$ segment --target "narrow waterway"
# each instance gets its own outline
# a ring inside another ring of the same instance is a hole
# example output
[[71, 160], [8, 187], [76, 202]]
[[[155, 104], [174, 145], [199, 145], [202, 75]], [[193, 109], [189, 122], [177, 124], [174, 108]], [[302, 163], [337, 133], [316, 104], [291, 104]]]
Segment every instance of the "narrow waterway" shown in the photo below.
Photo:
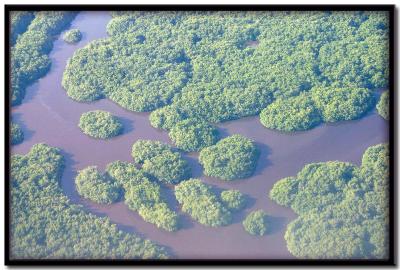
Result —
[[[72, 202], [84, 205], [87, 210], [100, 216], [107, 216], [123, 230], [136, 233], [160, 244], [169, 246], [177, 258], [248, 258], [267, 259], [294, 258], [287, 250], [284, 235], [287, 224], [297, 217], [290, 209], [282, 207], [268, 199], [268, 192], [276, 181], [284, 177], [295, 175], [306, 163], [334, 160], [346, 161], [360, 164], [362, 154], [369, 146], [388, 141], [388, 123], [374, 111], [360, 120], [330, 125], [322, 125], [310, 131], [291, 134], [284, 134], [266, 129], [259, 122], [258, 117], [250, 117], [217, 125], [223, 137], [235, 134], [241, 134], [254, 140], [261, 151], [255, 175], [247, 179], [229, 182], [203, 176], [201, 167], [197, 160], [197, 152], [186, 156], [192, 166], [194, 176], [218, 188], [228, 189], [238, 189], [249, 197], [249, 205], [245, 210], [235, 215], [233, 224], [227, 227], [211, 228], [203, 226], [191, 220], [189, 216], [183, 215], [183, 229], [173, 233], [163, 231], [144, 221], [136, 213], [129, 210], [122, 202], [107, 206], [99, 205], [80, 198], [75, 189], [74, 179], [77, 171], [91, 165], [97, 165], [102, 171], [108, 163], [117, 160], [131, 161], [131, 146], [137, 139], [150, 139], [171, 143], [166, 132], [155, 129], [149, 124], [148, 113], [135, 113], [125, 110], [108, 100], [102, 100], [89, 104], [79, 103], [69, 99], [61, 85], [63, 72], [67, 61], [77, 49], [96, 39], [107, 37], [106, 26], [111, 17], [107, 12], [81, 12], [73, 22], [71, 28], [79, 28], [83, 34], [83, 40], [76, 45], [71, 45], [64, 42], [61, 37], [56, 40], [51, 54], [52, 66], [50, 72], [36, 83], [27, 89], [22, 105], [12, 108], [12, 119], [22, 126], [25, 136], [24, 143], [12, 147], [12, 153], [26, 154], [34, 144], [43, 142], [49, 145], [61, 148], [66, 159], [66, 166], [61, 183], [63, 190]], [[95, 109], [106, 110], [122, 119], [125, 130], [124, 134], [110, 140], [95, 140], [83, 134], [78, 127], [80, 114]], [[250, 210], [263, 209], [270, 215], [271, 227], [270, 233], [263, 237], [251, 236], [244, 231], [241, 222]], [[171, 204], [176, 207], [173, 190], [165, 189], [164, 191]]]

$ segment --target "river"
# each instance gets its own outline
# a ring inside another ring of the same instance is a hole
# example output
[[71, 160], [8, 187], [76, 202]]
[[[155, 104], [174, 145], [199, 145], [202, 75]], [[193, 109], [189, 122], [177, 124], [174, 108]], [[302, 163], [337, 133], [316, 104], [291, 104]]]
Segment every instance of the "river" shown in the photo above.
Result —
[[[249, 197], [249, 205], [245, 210], [235, 214], [233, 224], [226, 227], [209, 228], [192, 221], [189, 216], [183, 214], [183, 229], [172, 233], [157, 229], [154, 225], [144, 222], [137, 213], [130, 211], [123, 202], [117, 203], [107, 206], [96, 204], [81, 198], [76, 191], [74, 181], [76, 171], [91, 165], [97, 165], [102, 171], [108, 163], [117, 160], [131, 161], [131, 146], [137, 139], [146, 139], [157, 140], [172, 144], [167, 133], [151, 127], [148, 118], [148, 113], [135, 113], [125, 110], [108, 100], [101, 100], [90, 104], [78, 103], [69, 98], [61, 85], [62, 76], [68, 58], [72, 56], [75, 50], [95, 39], [107, 37], [106, 26], [111, 17], [107, 12], [81, 12], [72, 23], [71, 28], [79, 28], [83, 34], [82, 41], [75, 45], [65, 43], [60, 36], [55, 42], [51, 53], [52, 67], [48, 74], [27, 89], [22, 105], [12, 108], [13, 120], [22, 126], [25, 136], [24, 143], [12, 147], [12, 153], [25, 154], [34, 144], [43, 142], [49, 145], [61, 148], [66, 160], [66, 166], [61, 182], [63, 190], [73, 203], [81, 204], [90, 212], [100, 216], [107, 216], [122, 230], [135, 233], [171, 248], [176, 258], [193, 259], [241, 258], [246, 259], [290, 259], [294, 258], [287, 250], [284, 235], [288, 223], [297, 217], [291, 209], [278, 205], [270, 200], [267, 195], [273, 184], [281, 178], [294, 175], [307, 163], [334, 160], [346, 161], [360, 164], [363, 152], [370, 146], [388, 141], [388, 123], [374, 111], [360, 120], [320, 126], [309, 131], [285, 134], [267, 129], [261, 125], [257, 117], [249, 117], [219, 124], [218, 127], [223, 137], [238, 133], [254, 140], [261, 151], [255, 175], [247, 179], [229, 182], [203, 176], [201, 167], [197, 160], [197, 152], [185, 156], [193, 166], [193, 175], [218, 188], [238, 189]], [[81, 113], [95, 109], [106, 110], [123, 120], [125, 134], [109, 140], [98, 140], [88, 137], [77, 127]], [[271, 232], [263, 237], [251, 236], [244, 231], [241, 222], [250, 211], [263, 208], [270, 216]], [[171, 190], [164, 188], [164, 192], [173, 206], [178, 207]]]

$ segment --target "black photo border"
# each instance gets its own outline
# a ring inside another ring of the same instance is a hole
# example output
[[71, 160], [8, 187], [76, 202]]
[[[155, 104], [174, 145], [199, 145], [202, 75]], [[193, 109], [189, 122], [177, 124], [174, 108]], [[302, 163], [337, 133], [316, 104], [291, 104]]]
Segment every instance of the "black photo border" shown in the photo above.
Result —
[[[252, 266], [262, 265], [303, 266], [375, 266], [379, 265], [394, 266], [397, 262], [395, 255], [397, 248], [397, 232], [396, 228], [397, 222], [396, 212], [397, 198], [395, 200], [395, 194], [397, 186], [394, 180], [397, 175], [396, 163], [397, 159], [397, 128], [395, 124], [397, 120], [397, 109], [395, 88], [396, 84], [395, 73], [397, 54], [395, 47], [395, 19], [396, 11], [395, 5], [89, 5], [5, 5], [5, 44], [5, 115], [5, 177], [4, 181], [5, 207], [5, 265], [16, 266], [41, 266], [50, 265], [55, 266], [78, 265], [97, 266], [118, 265], [122, 266], [135, 265], [142, 265], [153, 266], [157, 265], [174, 266]], [[49, 11], [53, 10], [74, 11], [117, 11], [130, 10], [153, 11], [169, 11], [173, 10], [194, 11], [283, 11], [387, 11], [389, 15], [389, 90], [390, 102], [389, 137], [390, 159], [389, 222], [389, 257], [385, 260], [364, 259], [366, 260], [346, 259], [337, 260], [331, 259], [200, 259], [134, 260], [126, 260], [118, 259], [114, 260], [74, 259], [10, 259], [10, 252], [10, 150], [10, 90], [10, 47], [9, 43], [10, 31], [10, 12], [15, 11]]]

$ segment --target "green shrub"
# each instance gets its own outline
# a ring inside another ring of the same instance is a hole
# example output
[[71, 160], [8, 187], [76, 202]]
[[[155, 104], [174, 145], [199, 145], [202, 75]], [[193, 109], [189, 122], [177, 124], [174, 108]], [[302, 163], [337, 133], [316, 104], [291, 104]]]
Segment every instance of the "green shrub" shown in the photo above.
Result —
[[311, 96], [322, 115], [325, 122], [334, 122], [346, 120], [351, 120], [359, 118], [372, 108], [375, 102], [373, 92], [364, 88], [338, 88], [326, 87], [324, 88], [315, 88], [311, 90]]
[[256, 210], [258, 211], [253, 211], [247, 216], [243, 222], [243, 226], [248, 233], [252, 235], [263, 236], [267, 231], [268, 226], [267, 225], [267, 214], [262, 210]]
[[388, 200], [389, 182], [389, 170], [388, 145], [383, 144], [369, 147], [363, 155], [361, 167], [338, 161], [333, 162], [317, 163], [307, 165], [294, 177], [289, 177], [279, 181], [275, 184], [270, 192], [270, 198], [280, 204], [291, 208], [300, 216], [288, 225], [285, 237], [289, 251], [297, 257], [311, 259], [384, 259], [388, 257], [389, 225], [389, 204]]
[[86, 134], [92, 137], [100, 139], [107, 139], [119, 135], [123, 132], [123, 127], [122, 123], [118, 119], [118, 118], [112, 115], [108, 112], [99, 110], [87, 112], [81, 115], [79, 125], [80, 129]]
[[244, 208], [246, 204], [246, 200], [244, 195], [238, 190], [224, 190], [226, 191], [222, 191], [220, 196], [222, 201], [226, 207], [230, 209], [235, 211], [240, 210]]
[[206, 226], [215, 227], [228, 225], [232, 219], [231, 213], [228, 209], [224, 207], [222, 203], [212, 190], [211, 187], [203, 183], [198, 179], [190, 179], [175, 186], [175, 195], [177, 200], [182, 206], [182, 211], [188, 213], [193, 219]]
[[132, 149], [132, 156], [137, 163], [142, 164], [147, 160], [151, 159], [159, 155], [162, 155], [166, 153], [170, 153], [174, 151], [173, 150], [172, 147], [167, 144], [158, 141], [146, 140], [138, 140], [133, 144]]
[[70, 43], [78, 43], [82, 38], [82, 34], [79, 29], [71, 29], [64, 34], [63, 38], [65, 42]]
[[208, 176], [218, 177], [224, 180], [232, 180], [250, 177], [254, 173], [259, 155], [259, 153], [252, 141], [240, 135], [233, 135], [223, 139], [216, 144], [212, 146], [202, 149], [199, 156], [199, 160], [204, 168], [204, 173]]
[[132, 147], [132, 155], [135, 161], [144, 165], [142, 167], [143, 171], [156, 178], [160, 181], [169, 184], [176, 184], [191, 177], [191, 169], [187, 161], [182, 158], [181, 154], [175, 151], [168, 145], [158, 141], [144, 140], [137, 140]]
[[275, 129], [282, 131], [298, 131], [311, 129], [322, 122], [320, 113], [309, 96], [305, 95], [301, 95], [296, 97], [285, 99], [281, 99], [277, 100], [265, 108], [260, 115], [260, 120], [262, 124], [268, 128]]
[[120, 184], [123, 188], [125, 193], [124, 198], [125, 203], [131, 210], [136, 211], [146, 221], [155, 225], [159, 228], [169, 231], [175, 231], [179, 229], [178, 219], [179, 220], [178, 215], [168, 207], [167, 201], [162, 196], [159, 184], [151, 181], [142, 171], [138, 169], [131, 163], [119, 161], [115, 161], [107, 165], [106, 170], [108, 174], [115, 182]]
[[145, 172], [157, 178], [159, 181], [170, 184], [176, 184], [186, 179], [190, 178], [191, 174], [191, 170], [186, 160], [182, 159], [181, 154], [174, 152], [169, 153], [165, 153], [154, 157], [145, 161], [142, 167]]
[[376, 106], [378, 112], [385, 120], [389, 120], [389, 91], [387, 90], [381, 94], [378, 104]]
[[141, 207], [139, 210], [139, 215], [146, 221], [155, 224], [157, 227], [162, 228], [168, 231], [175, 231], [179, 228], [178, 221], [178, 216], [175, 212], [170, 209], [166, 203], [157, 203], [150, 207]]
[[185, 151], [190, 152], [199, 151], [205, 147], [211, 146], [217, 142], [218, 138], [218, 130], [209, 124], [191, 119], [190, 119], [179, 122], [169, 131], [169, 136], [176, 146], [181, 149]]
[[81, 196], [85, 198], [101, 204], [110, 204], [116, 202], [120, 197], [121, 192], [120, 187], [117, 183], [108, 178], [107, 175], [103, 175], [99, 172], [95, 166], [91, 166], [79, 171], [79, 172], [75, 179], [76, 187], [78, 192]]
[[116, 162], [109, 163], [106, 168], [106, 171], [110, 177], [111, 177], [120, 185], [126, 190], [127, 189], [131, 186], [140, 183], [145, 176], [141, 170], [137, 168], [134, 164], [126, 162], [120, 161], [114, 161]]
[[15, 123], [11, 123], [11, 145], [14, 145], [22, 143], [24, 139], [24, 135], [22, 130], [20, 126], [19, 125]]

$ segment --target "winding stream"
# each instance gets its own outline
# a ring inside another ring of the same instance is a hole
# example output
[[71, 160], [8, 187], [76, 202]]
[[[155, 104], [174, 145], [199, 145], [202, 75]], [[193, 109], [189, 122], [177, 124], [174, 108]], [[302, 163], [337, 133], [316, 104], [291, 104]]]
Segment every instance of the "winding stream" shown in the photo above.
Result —
[[[76, 171], [91, 165], [97, 165], [102, 171], [108, 163], [117, 160], [131, 161], [131, 146], [137, 139], [150, 139], [171, 143], [166, 132], [151, 127], [148, 118], [148, 113], [135, 113], [125, 110], [108, 100], [102, 100], [89, 104], [78, 103], [68, 97], [61, 85], [62, 75], [68, 58], [72, 56], [75, 50], [96, 39], [107, 37], [106, 26], [111, 17], [107, 12], [81, 12], [72, 23], [71, 28], [79, 28], [83, 34], [82, 41], [75, 45], [66, 44], [60, 36], [55, 42], [51, 54], [52, 66], [50, 72], [36, 83], [27, 89], [22, 105], [12, 108], [13, 120], [22, 126], [25, 136], [24, 143], [12, 147], [12, 153], [26, 154], [34, 144], [43, 142], [53, 146], [61, 148], [66, 159], [66, 166], [61, 183], [63, 190], [73, 203], [82, 204], [88, 211], [100, 216], [107, 216], [123, 230], [136, 233], [160, 244], [170, 247], [177, 258], [244, 258], [273, 259], [294, 258], [287, 250], [284, 236], [286, 225], [297, 216], [290, 209], [280, 206], [268, 199], [267, 195], [273, 184], [281, 178], [294, 175], [307, 163], [334, 160], [346, 161], [360, 164], [362, 154], [369, 146], [388, 141], [388, 123], [374, 111], [360, 120], [330, 125], [322, 125], [310, 131], [291, 134], [284, 134], [263, 128], [257, 117], [249, 117], [217, 125], [223, 137], [238, 133], [254, 140], [261, 151], [260, 157], [255, 175], [248, 179], [229, 182], [203, 176], [201, 167], [197, 160], [198, 153], [193, 153], [186, 156], [193, 168], [194, 177], [200, 177], [206, 182], [220, 188], [238, 189], [249, 197], [249, 207], [234, 216], [234, 223], [230, 226], [218, 228], [209, 228], [192, 221], [189, 216], [183, 215], [183, 228], [177, 232], [171, 233], [157, 229], [154, 225], [144, 222], [136, 213], [129, 210], [122, 201], [109, 206], [99, 205], [81, 198], [76, 192], [74, 182]], [[78, 127], [79, 118], [82, 113], [99, 108], [108, 111], [122, 119], [125, 130], [124, 134], [108, 141], [93, 139], [83, 134]], [[272, 231], [264, 237], [255, 237], [246, 233], [241, 224], [242, 219], [252, 210], [263, 209], [271, 216]], [[172, 190], [164, 189], [165, 194], [173, 206], [178, 208]]]

